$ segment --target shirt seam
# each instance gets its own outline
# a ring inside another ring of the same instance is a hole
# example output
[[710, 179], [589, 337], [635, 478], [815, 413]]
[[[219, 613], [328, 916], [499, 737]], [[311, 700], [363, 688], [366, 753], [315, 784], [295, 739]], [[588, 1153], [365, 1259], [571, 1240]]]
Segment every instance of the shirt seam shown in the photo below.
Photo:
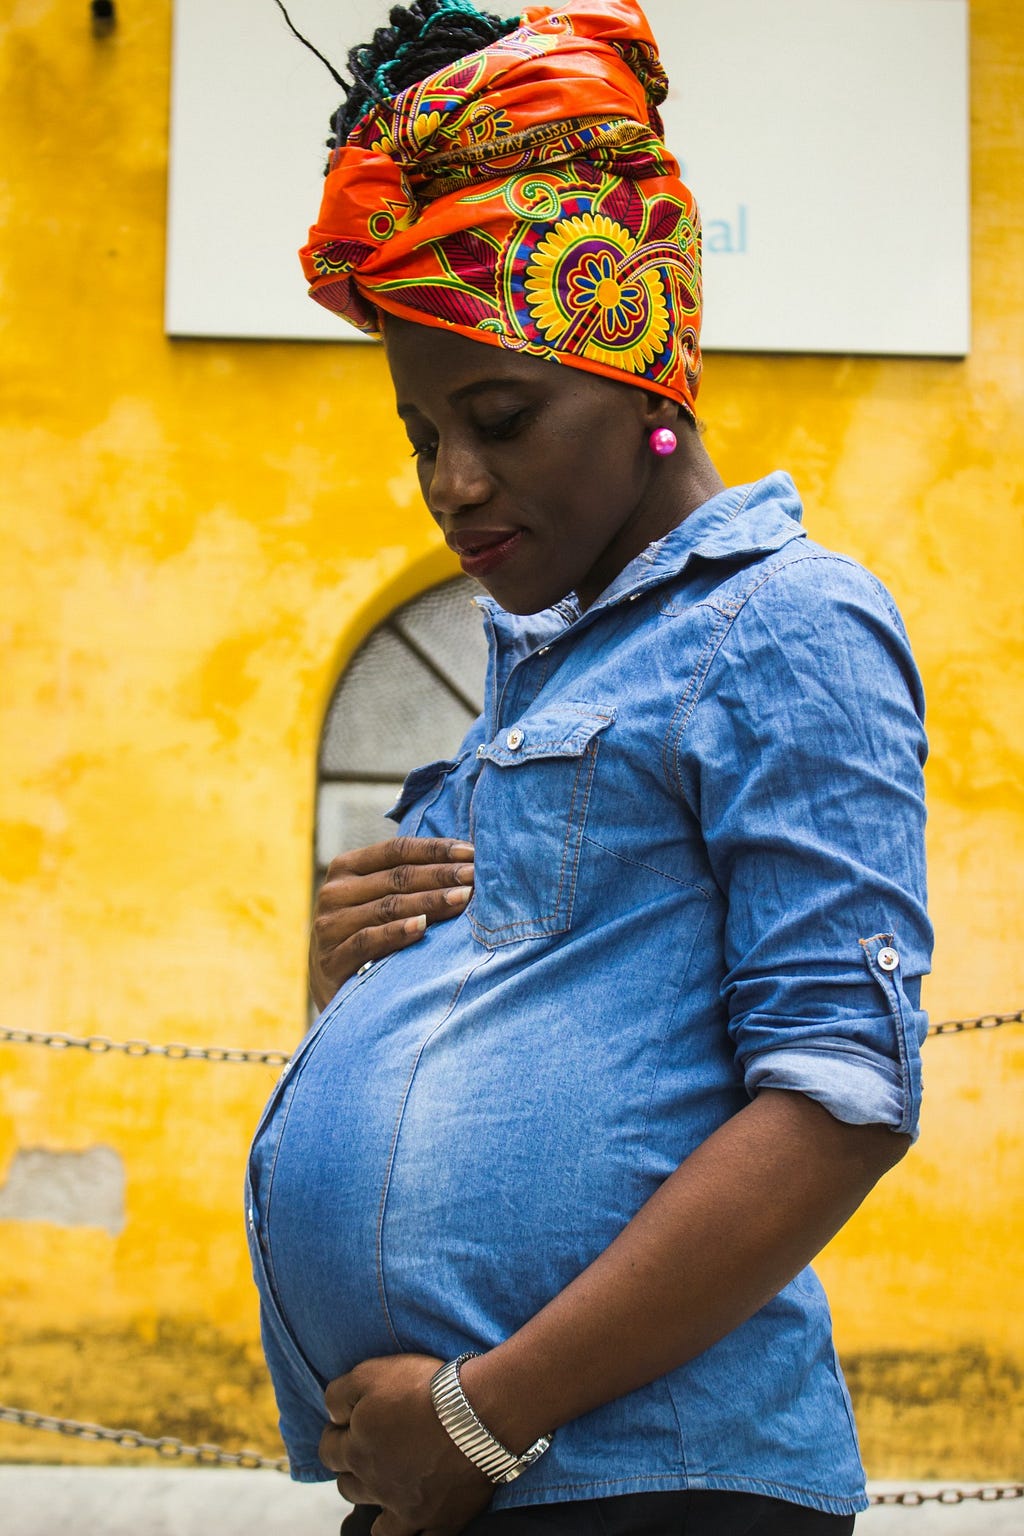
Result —
[[523, 1486], [518, 1497], [509, 1500], [499, 1507], [511, 1508], [538, 1502], [556, 1503], [561, 1501], [538, 1496], [553, 1493], [564, 1493], [595, 1496], [593, 1491], [633, 1485], [638, 1482], [666, 1484], [681, 1490], [692, 1489], [755, 1491], [769, 1497], [798, 1496], [788, 1501], [807, 1504], [810, 1499], [821, 1501], [808, 1506], [835, 1513], [854, 1513], [863, 1509], [866, 1502], [860, 1490], [842, 1495], [828, 1494], [773, 1478], [751, 1478], [738, 1473], [719, 1473], [696, 1475], [689, 1478], [680, 1471], [666, 1473], [639, 1473], [632, 1476], [546, 1484], [543, 1488], [531, 1489]]
[[[670, 793], [675, 793], [688, 804], [678, 763], [677, 744], [696, 706], [702, 696], [704, 684], [733, 621], [718, 610], [718, 619], [708, 636], [671, 718], [664, 738], [662, 756], [662, 770]], [[695, 815], [697, 807], [691, 807]]]
[[712, 898], [712, 893], [694, 882], [685, 881], [666, 871], [645, 861], [631, 857], [607, 846], [598, 839], [585, 832], [582, 840], [599, 849], [616, 859], [635, 868], [644, 869], [661, 877], [684, 889], [693, 891], [709, 902]]

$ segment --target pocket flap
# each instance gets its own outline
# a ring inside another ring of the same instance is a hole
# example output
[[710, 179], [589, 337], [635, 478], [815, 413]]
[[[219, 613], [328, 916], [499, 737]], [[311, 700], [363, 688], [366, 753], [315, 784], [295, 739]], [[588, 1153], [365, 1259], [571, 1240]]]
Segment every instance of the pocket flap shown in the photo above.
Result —
[[431, 790], [439, 786], [447, 775], [463, 761], [466, 753], [460, 757], [452, 760], [437, 760], [413, 769], [405, 778], [399, 798], [384, 814], [388, 818], [399, 823], [408, 809]]
[[499, 731], [491, 741], [477, 748], [477, 757], [503, 767], [514, 767], [526, 762], [548, 758], [569, 758], [582, 756], [592, 741], [614, 721], [616, 710], [611, 706], [567, 702], [525, 714], [521, 720], [510, 722]]

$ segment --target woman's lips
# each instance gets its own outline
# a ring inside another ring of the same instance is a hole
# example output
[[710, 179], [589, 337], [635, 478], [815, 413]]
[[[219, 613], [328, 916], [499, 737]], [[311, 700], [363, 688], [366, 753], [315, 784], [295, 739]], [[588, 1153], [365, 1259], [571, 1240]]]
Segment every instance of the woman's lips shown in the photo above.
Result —
[[458, 554], [463, 571], [468, 576], [480, 578], [492, 572], [506, 561], [516, 549], [521, 539], [523, 529], [511, 531], [504, 530], [488, 532], [471, 530], [461, 533], [450, 541]]

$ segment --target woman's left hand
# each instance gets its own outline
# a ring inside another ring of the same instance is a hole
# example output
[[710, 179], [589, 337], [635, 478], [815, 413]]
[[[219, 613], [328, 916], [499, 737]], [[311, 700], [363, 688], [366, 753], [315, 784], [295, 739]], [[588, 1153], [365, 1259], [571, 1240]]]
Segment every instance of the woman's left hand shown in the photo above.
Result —
[[490, 1503], [494, 1486], [456, 1447], [438, 1420], [430, 1395], [430, 1381], [443, 1362], [428, 1356], [406, 1354], [368, 1360], [330, 1383], [324, 1396], [331, 1422], [325, 1428], [319, 1447], [320, 1458], [329, 1469], [338, 1473], [339, 1492], [352, 1503], [380, 1505], [383, 1511], [372, 1527], [372, 1536], [454, 1536]]

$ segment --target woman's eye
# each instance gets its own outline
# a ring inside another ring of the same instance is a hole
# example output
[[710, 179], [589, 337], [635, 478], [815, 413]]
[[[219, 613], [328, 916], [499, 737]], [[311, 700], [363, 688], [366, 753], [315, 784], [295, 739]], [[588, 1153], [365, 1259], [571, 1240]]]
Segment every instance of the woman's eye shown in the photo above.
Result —
[[411, 456], [415, 459], [419, 461], [432, 457], [436, 454], [437, 445], [436, 441], [431, 441], [426, 443], [414, 444], [411, 451]]
[[493, 422], [482, 424], [481, 429], [485, 436], [492, 439], [503, 440], [513, 437], [522, 426], [528, 413], [524, 408]]

